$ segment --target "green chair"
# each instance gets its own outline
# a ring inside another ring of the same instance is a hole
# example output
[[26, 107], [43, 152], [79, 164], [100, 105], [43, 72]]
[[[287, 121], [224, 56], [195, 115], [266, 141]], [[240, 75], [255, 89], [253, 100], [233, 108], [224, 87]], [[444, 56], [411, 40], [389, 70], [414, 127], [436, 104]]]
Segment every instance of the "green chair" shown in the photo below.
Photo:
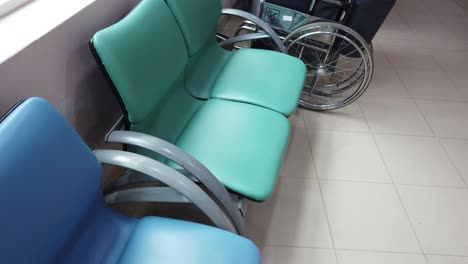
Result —
[[[241, 197], [256, 201], [264, 201], [270, 197], [276, 186], [278, 175], [288, 144], [290, 133], [290, 126], [286, 117], [281, 113], [254, 104], [226, 98], [209, 98], [203, 100], [190, 94], [190, 78], [198, 78], [194, 74], [195, 70], [203, 74], [203, 63], [196, 68], [189, 56], [189, 50], [175, 18], [163, 0], [143, 0], [132, 12], [119, 22], [96, 33], [90, 42], [93, 54], [119, 95], [129, 131], [114, 131], [107, 136], [106, 141], [128, 144], [130, 150], [167, 163], [205, 186], [217, 201], [227, 212], [237, 229], [238, 233], [243, 233], [243, 222], [239, 209], [225, 188]], [[119, 187], [145, 181], [145, 176], [128, 174], [112, 186]], [[135, 190], [115, 190], [109, 191], [109, 199], [118, 202], [126, 199], [116, 198], [117, 194], [135, 201]], [[279, 62], [283, 60], [296, 64], [298, 60], [281, 54]], [[145, 192], [136, 198], [147, 201], [149, 196]], [[235, 56], [218, 49], [214, 50], [231, 58]], [[208, 82], [198, 84], [208, 86]]]
[[[186, 88], [192, 96], [202, 99], [215, 98], [238, 101], [261, 106], [277, 111], [288, 117], [295, 112], [303, 87], [306, 75], [306, 67], [301, 61], [285, 54], [268, 50], [250, 49], [242, 49], [235, 52], [223, 50], [216, 41], [216, 30], [222, 14], [221, 1], [217, 0], [165, 0], [175, 17], [184, 37], [188, 50], [189, 59], [186, 74]], [[242, 16], [261, 24], [260, 20], [239, 10], [225, 13], [232, 15]], [[271, 29], [270, 34], [276, 34]]]

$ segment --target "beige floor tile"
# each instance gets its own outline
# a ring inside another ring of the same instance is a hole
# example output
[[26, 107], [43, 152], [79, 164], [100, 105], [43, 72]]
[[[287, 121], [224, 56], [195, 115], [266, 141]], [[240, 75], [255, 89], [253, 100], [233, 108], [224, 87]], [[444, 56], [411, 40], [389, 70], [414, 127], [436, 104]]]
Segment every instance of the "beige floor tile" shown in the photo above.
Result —
[[430, 16], [434, 16], [433, 15], [430, 11], [425, 5], [421, 5], [421, 1], [419, 0], [405, 0], [401, 1], [396, 1], [396, 3], [393, 9], [394, 10], [398, 11], [398, 12], [403, 18], [404, 14], [408, 14], [409, 16], [412, 14], [418, 14]]
[[[375, 39], [379, 41], [382, 45], [393, 46], [397, 46], [401, 48], [408, 48], [413, 49], [424, 48], [429, 49], [434, 47], [429, 43], [425, 43], [423, 39], [416, 33], [411, 30], [404, 34], [409, 36], [405, 38], [390, 38], [386, 35], [382, 36], [379, 32]], [[402, 69], [412, 68], [416, 67], [418, 68], [422, 68], [431, 69], [427, 66], [417, 66], [416, 64], [412, 64], [402, 68]], [[396, 64], [392, 63], [392, 67]], [[403, 56], [405, 55], [400, 55]]]
[[304, 111], [303, 109], [299, 108], [297, 108], [296, 112], [292, 115], [289, 118], [290, 123], [292, 127], [305, 127], [305, 124], [302, 111]]
[[449, 156], [465, 180], [465, 183], [468, 183], [468, 140], [445, 139], [442, 139], [441, 141], [443, 145]]
[[419, 253], [420, 249], [412, 228], [394, 188], [391, 184], [362, 183], [330, 181], [322, 180], [321, 183], [325, 205], [336, 249], [348, 249], [374, 251], [383, 251], [398, 252]]
[[285, 160], [280, 174], [284, 177], [309, 178], [316, 178], [315, 164], [314, 163], [309, 143], [307, 136], [307, 132], [306, 128], [302, 127], [293, 127], [291, 138]]
[[439, 1], [433, 0], [426, 0], [425, 3], [430, 11], [434, 14], [436, 13], [451, 16], [456, 16], [465, 15], [466, 11], [459, 5], [459, 2], [464, 2], [462, 1], [450, 0], [446, 0], [442, 6]]
[[439, 71], [405, 70], [407, 71], [401, 71], [397, 74], [400, 76], [401, 80], [406, 87], [410, 95], [414, 98], [430, 99], [443, 100], [457, 100], [464, 101], [466, 100], [463, 94], [457, 89], [453, 83], [448, 77], [446, 73]]
[[310, 131], [309, 136], [311, 144], [313, 156], [316, 163], [317, 171], [319, 179], [347, 180], [354, 181], [381, 182], [385, 182], [389, 183], [390, 179], [378, 149], [373, 139], [371, 134], [364, 133], [326, 131]]
[[[426, 14], [419, 12], [413, 13], [415, 12], [404, 12], [403, 10], [399, 10], [399, 13], [402, 20], [407, 25], [412, 29], [417, 32], [418, 30], [425, 29], [432, 27], [437, 27], [440, 23], [438, 19], [434, 19], [434, 17], [435, 16]], [[421, 6], [421, 4], [418, 5]]]
[[459, 138], [468, 139], [468, 124], [467, 120], [468, 114], [468, 104], [460, 102], [441, 101], [419, 100], [415, 100], [424, 115], [428, 123], [438, 136], [450, 138]]
[[437, 139], [430, 137], [401, 136], [393, 135], [376, 135], [376, 140], [392, 178], [395, 183], [400, 184], [407, 184], [458, 187], [463, 187], [464, 183], [450, 159]]
[[376, 66], [374, 73], [373, 79], [370, 85], [364, 95], [392, 96], [405, 97], [410, 97], [405, 87], [401, 81], [395, 70], [391, 68], [385, 68]]
[[384, 50], [381, 46], [379, 42], [376, 40], [377, 41], [373, 41], [372, 46], [373, 44], [373, 50], [374, 68], [375, 70], [386, 69], [393, 69], [393, 65], [390, 62], [386, 57]]
[[468, 257], [463, 257], [447, 256], [427, 255], [428, 263], [431, 264], [468, 264]]
[[403, 203], [416, 231], [418, 238], [425, 253], [447, 255], [468, 255], [468, 206], [468, 190], [464, 189], [410, 186], [399, 186], [399, 192]]
[[393, 43], [396, 41], [405, 44], [409, 41], [413, 39], [414, 32], [408, 27], [401, 18], [397, 12], [391, 12], [378, 32], [375, 38], [381, 43], [384, 44], [388, 43], [389, 41]]
[[295, 247], [287, 247], [265, 246], [262, 251], [263, 260], [263, 264], [310, 264], [314, 263], [321, 264], [337, 264], [334, 250], [328, 249], [301, 248]]
[[465, 71], [455, 72], [447, 72], [448, 77], [452, 82], [457, 90], [462, 94], [463, 94], [464, 99], [468, 99], [468, 66], [467, 68], [466, 66]]
[[353, 251], [345, 250], [337, 250], [337, 257], [340, 264], [426, 264], [426, 261], [424, 255], [420, 254], [389, 253], [379, 252]]
[[[388, 59], [397, 71], [404, 71], [410, 69], [440, 71], [441, 69], [439, 65], [432, 55], [432, 50], [396, 45], [388, 45], [382, 44], [382, 46]], [[414, 40], [414, 35], [411, 39]]]
[[438, 52], [434, 52], [433, 55], [436, 60], [441, 66], [444, 70], [451, 72], [457, 72], [466, 70], [468, 67], [468, 51], [455, 51], [439, 50]]
[[390, 97], [372, 96], [363, 96], [359, 101], [370, 128], [373, 132], [378, 133], [400, 134], [407, 135], [413, 135], [432, 136], [433, 134], [430, 128], [427, 124], [417, 106], [411, 99]]
[[281, 179], [275, 194], [270, 200], [265, 203], [259, 204], [251, 204], [247, 216], [247, 228], [249, 235], [260, 245], [294, 246], [303, 247], [333, 248], [332, 242], [321, 196], [319, 186], [316, 180], [292, 178], [281, 178]]
[[364, 132], [368, 132], [369, 130], [358, 104], [354, 103], [348, 106], [337, 110], [329, 111], [315, 111], [305, 110], [301, 113], [303, 113], [306, 125], [309, 130], [330, 130], [343, 131]]

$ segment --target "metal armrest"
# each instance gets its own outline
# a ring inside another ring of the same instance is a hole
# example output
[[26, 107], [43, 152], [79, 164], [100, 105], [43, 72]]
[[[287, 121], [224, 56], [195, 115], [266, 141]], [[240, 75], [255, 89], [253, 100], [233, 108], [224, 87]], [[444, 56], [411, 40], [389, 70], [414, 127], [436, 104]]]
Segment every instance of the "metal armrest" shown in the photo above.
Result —
[[114, 150], [96, 150], [95, 155], [101, 163], [115, 165], [134, 170], [145, 174], [171, 187], [191, 201], [212, 220], [215, 225], [223, 229], [234, 233], [238, 233], [238, 231], [231, 221], [231, 220], [212, 198], [207, 194], [197, 185], [185, 176], [173, 169], [159, 162], [144, 156], [137, 154], [124, 151]]
[[150, 150], [163, 156], [171, 160], [188, 172], [208, 189], [224, 208], [231, 218], [241, 235], [245, 233], [244, 222], [241, 214], [235, 203], [226, 189], [212, 173], [202, 164], [188, 153], [176, 146], [166, 141], [143, 133], [128, 131], [112, 131], [107, 135], [106, 140], [108, 142], [127, 144], [136, 146]]
[[[250, 13], [241, 10], [235, 9], [224, 8], [222, 11], [223, 16], [224, 15], [230, 15], [239, 17], [244, 18], [254, 23], [259, 27], [267, 34], [270, 36], [281, 52], [286, 54], [288, 53], [286, 48], [284, 44], [274, 30], [265, 22], [256, 16]], [[223, 42], [221, 42], [220, 45], [223, 46]], [[242, 39], [242, 41], [246, 41], [246, 39]]]
[[228, 47], [236, 43], [253, 40], [259, 39], [270, 38], [270, 37], [268, 34], [261, 32], [257, 33], [253, 33], [241, 35], [230, 38], [227, 39], [221, 42], [220, 45], [222, 47]]

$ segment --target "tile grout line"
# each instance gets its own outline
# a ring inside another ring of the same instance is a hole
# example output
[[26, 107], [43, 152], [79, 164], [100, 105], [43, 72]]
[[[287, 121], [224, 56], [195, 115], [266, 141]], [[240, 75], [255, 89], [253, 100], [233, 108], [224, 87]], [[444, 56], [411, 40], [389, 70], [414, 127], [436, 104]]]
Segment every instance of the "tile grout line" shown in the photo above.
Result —
[[325, 201], [323, 196], [322, 187], [320, 182], [316, 164], [314, 158], [311, 142], [310, 141], [308, 127], [306, 122], [305, 121], [305, 116], [301, 109], [301, 114], [304, 124], [306, 130], [306, 134], [307, 144], [308, 144], [311, 157], [314, 162], [314, 168], [316, 176], [316, 180], [319, 188], [320, 195], [322, 202], [322, 204], [327, 221], [327, 224], [332, 244], [335, 257], [336, 263], [339, 264], [338, 255], [337, 255], [335, 243], [331, 227], [330, 221], [327, 210], [325, 205]]
[[374, 250], [355, 249], [349, 248], [332, 248], [313, 246], [297, 246], [291, 245], [269, 244], [265, 244], [264, 247], [272, 247], [285, 248], [306, 249], [327, 250], [351, 251], [356, 252], [380, 253], [397, 254], [418, 255], [438, 256], [453, 257], [457, 257], [468, 258], [468, 255], [460, 255], [446, 254], [424, 253], [409, 252], [401, 251], [396, 251]]
[[[442, 141], [438, 134], [434, 132], [434, 133], [440, 146], [441, 146], [449, 160], [456, 170], [466, 189], [467, 188], [468, 188], [467, 182], [464, 178], [462, 173], [456, 165], [454, 161], [448, 152], [448, 151], [442, 142]], [[433, 55], [431, 55], [436, 62], [437, 64], [447, 76], [448, 80], [455, 86], [453, 87], [459, 91], [457, 92], [461, 92], [457, 88], [455, 83], [449, 75], [448, 77], [448, 72], [441, 64]], [[429, 124], [426, 117], [423, 112], [420, 108], [416, 101], [415, 103], [416, 105], [426, 122], [427, 123]], [[464, 96], [465, 98], [465, 102], [464, 102], [466, 105], [466, 99], [468, 99]]]
[[[404, 87], [406, 92], [409, 96], [409, 98], [415, 99], [428, 100], [443, 101], [456, 102], [466, 102], [468, 101], [468, 97], [467, 96], [463, 96], [464, 99], [459, 101], [457, 100], [447, 100], [433, 99], [421, 98], [417, 98], [411, 95], [409, 89], [403, 81], [401, 80], [400, 73], [396, 65], [394, 65], [385, 51], [383, 49], [382, 53], [387, 61], [393, 69], [400, 82], [403, 86]], [[460, 90], [460, 89], [456, 87], [455, 83], [444, 68], [435, 57], [435, 56], [431, 54], [430, 56], [435, 63], [437, 64], [438, 68], [437, 72], [440, 72], [444, 74], [452, 85], [453, 87], [458, 93], [463, 94]], [[412, 32], [413, 30], [402, 17], [400, 13], [399, 13], [397, 9], [396, 12], [399, 17], [405, 25], [406, 26], [407, 26]], [[381, 44], [379, 41], [378, 43], [380, 47], [385, 46], [385, 44]], [[425, 48], [423, 49], [432, 51], [434, 50], [433, 48], [427, 49], [429, 48]], [[388, 45], [391, 46], [396, 46], [401, 47], [403, 46], [397, 45]], [[434, 70], [426, 70], [431, 72]]]
[[[432, 127], [431, 127], [424, 114], [421, 110], [414, 98], [411, 95], [410, 98], [411, 102], [415, 105], [418, 110], [419, 113], [423, 118], [426, 124], [429, 128], [433, 135], [437, 137], [437, 135]], [[409, 92], [409, 88], [407, 86], [403, 81], [400, 75], [400, 74], [397, 73], [397, 76], [400, 81], [400, 82], [404, 87], [407, 91], [408, 92]], [[435, 60], [431, 54], [431, 58], [435, 61]], [[436, 64], [439, 66], [440, 69], [440, 65], [439, 64]], [[436, 62], [437, 63], [437, 60]], [[367, 119], [366, 120], [367, 122]]]
[[[380, 148], [375, 137], [374, 133], [371, 133], [374, 143], [377, 148], [377, 149], [386, 169], [394, 190], [406, 215], [408, 221], [418, 244], [418, 246], [425, 259], [426, 263], [429, 264], [429, 261], [425, 253], [420, 240], [415, 229], [410, 217], [405, 207], [400, 194], [396, 185], [393, 179], [392, 175], [384, 158]], [[356, 102], [361, 110], [362, 113], [366, 122], [368, 123], [367, 119], [364, 114], [362, 108], [359, 103], [360, 102]]]
[[440, 138], [437, 137], [437, 139], [442, 148], [450, 161], [452, 165], [453, 165], [462, 181], [464, 184], [464, 189], [467, 189], [468, 187], [467, 183], [464, 177], [463, 176], [462, 172], [460, 170], [456, 165], [445, 146], [442, 142]]
[[[393, 184], [395, 183], [389, 182], [378, 182], [376, 181], [358, 180], [334, 179], [315, 177], [317, 178], [291, 176], [281, 175], [279, 175], [283, 178], [288, 179], [293, 179], [314, 180], [326, 181], [335, 182], [339, 182], [358, 183], [379, 184], [384, 185], [388, 185]], [[401, 186], [417, 187], [428, 188], [432, 188], [453, 189], [468, 189], [468, 187], [464, 186], [445, 186], [429, 185], [415, 184], [403, 183], [399, 183], [396, 185]]]
[[[462, 187], [452, 186], [441, 186], [431, 185], [411, 184], [404, 183], [406, 184], [404, 184], [388, 182], [382, 182], [362, 181], [352, 180], [332, 179], [319, 179], [322, 181], [344, 182], [353, 183], [359, 183], [378, 184], [385, 185], [394, 184], [400, 186], [419, 187], [433, 188], [450, 189], [457, 189], [461, 190], [463, 189], [467, 189], [467, 187], [463, 186]], [[299, 177], [289, 177], [292, 178], [301, 178]], [[308, 178], [310, 179], [312, 179], [313, 178]], [[308, 179], [307, 178], [303, 178], [306, 179]]]
[[396, 13], [401, 21], [413, 34], [418, 33], [412, 26], [411, 27], [407, 20], [403, 18], [403, 17], [398, 9], [398, 8], [394, 11], [396, 11]]
[[[412, 96], [409, 96], [410, 99], [414, 104], [423, 118], [427, 125], [430, 129], [433, 135], [432, 137], [435, 137], [440, 145], [444, 151], [447, 157], [456, 170], [458, 174], [464, 185], [464, 188], [468, 188], [467, 181], [463, 178], [462, 174], [456, 165], [443, 144], [442, 145], [441, 139], [437, 133], [435, 132], [433, 128], [428, 121], [426, 116], [420, 107], [416, 100], [435, 101], [439, 101], [460, 102], [466, 104], [466, 100], [464, 101], [437, 100], [433, 99], [416, 99]], [[447, 75], [447, 71], [431, 53], [431, 57], [438, 67], [441, 72]], [[398, 79], [408, 93], [409, 91], [407, 85], [403, 82], [399, 73], [398, 75], [398, 70], [396, 70]], [[361, 106], [359, 104], [365, 120], [368, 122], [365, 116]], [[455, 86], [454, 82], [447, 76], [450, 82]], [[374, 132], [371, 130], [374, 140], [375, 142]], [[384, 56], [387, 56], [385, 52], [384, 51]], [[390, 60], [387, 58], [388, 62]], [[379, 151], [380, 153], [380, 148]], [[385, 159], [384, 162], [385, 164]]]
[[462, 175], [461, 171], [458, 168], [455, 164], [452, 158], [449, 154], [441, 140], [441, 139], [439, 136], [430, 125], [425, 115], [415, 100], [414, 102], [418, 110], [421, 114], [423, 117], [425, 121], [431, 129], [431, 130], [434, 134], [436, 139], [439, 144], [439, 145], [443, 150], [452, 165], [456, 170], [459, 177], [463, 183], [464, 187], [466, 188], [468, 187], [466, 182]]
[[[450, 75], [450, 73], [454, 73], [451, 71], [446, 69], [435, 56], [431, 54], [431, 56], [436, 63], [444, 74], [445, 74], [445, 76], [450, 82], [453, 86], [453, 88], [461, 94], [464, 99], [463, 101], [458, 101], [461, 102], [465, 102], [465, 104], [468, 100], [468, 96], [465, 96], [465, 95], [457, 86], [455, 82], [452, 77], [454, 76]], [[426, 99], [421, 99], [424, 100], [428, 100]]]
[[[459, 177], [463, 183], [465, 189], [468, 187], [466, 182], [457, 166], [455, 164], [452, 158], [449, 154], [442, 142], [439, 136], [435, 131], [433, 127], [430, 124], [426, 116], [419, 105], [416, 100], [437, 101], [444, 101], [442, 100], [420, 99], [416, 99], [411, 96], [410, 99], [414, 104], [423, 118], [426, 123], [427, 127], [428, 126], [439, 144], [439, 146], [443, 149], [446, 156], [450, 161], [452, 165], [456, 170], [458, 174]], [[431, 54], [431, 58], [435, 61], [441, 71], [445, 74], [447, 74], [444, 68], [435, 57]], [[401, 83], [402, 83], [406, 90], [408, 90], [408, 88], [405, 83], [401, 80], [401, 77], [397, 74], [398, 77]], [[448, 80], [453, 84], [452, 80]], [[367, 118], [366, 121], [367, 123]]]

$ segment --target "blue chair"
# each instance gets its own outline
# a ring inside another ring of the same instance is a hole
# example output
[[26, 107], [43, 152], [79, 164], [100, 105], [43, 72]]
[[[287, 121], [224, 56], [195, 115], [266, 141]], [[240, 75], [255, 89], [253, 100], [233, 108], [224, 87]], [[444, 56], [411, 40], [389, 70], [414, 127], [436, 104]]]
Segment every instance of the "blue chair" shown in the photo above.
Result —
[[[49, 103], [39, 98], [30, 98], [19, 104], [0, 120], [0, 230], [0, 263], [178, 263], [261, 263], [259, 252], [253, 243], [246, 239], [229, 232], [209, 226], [183, 221], [158, 217], [145, 217], [141, 219], [134, 219], [123, 216], [111, 210], [104, 201], [101, 188], [102, 168], [98, 159], [69, 124]], [[108, 150], [99, 155], [108, 157], [107, 163], [112, 163], [112, 155], [120, 164], [127, 163], [130, 167], [146, 166], [148, 171], [153, 171], [152, 176], [157, 177], [171, 172], [170, 168], [155, 161], [151, 161], [132, 153]]]

